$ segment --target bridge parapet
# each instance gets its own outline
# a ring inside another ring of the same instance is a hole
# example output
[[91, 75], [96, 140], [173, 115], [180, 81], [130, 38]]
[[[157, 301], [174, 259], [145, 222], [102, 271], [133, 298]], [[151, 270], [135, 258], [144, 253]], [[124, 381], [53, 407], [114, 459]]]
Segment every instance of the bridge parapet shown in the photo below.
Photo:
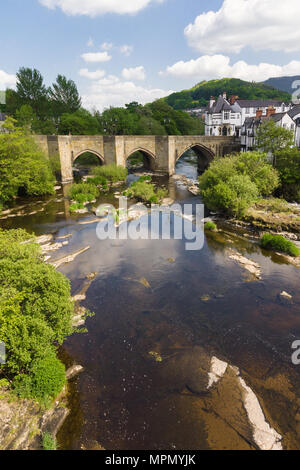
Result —
[[61, 165], [62, 181], [64, 183], [73, 181], [73, 166], [76, 159], [82, 154], [86, 152], [94, 153], [100, 159], [102, 164], [109, 164], [113, 163], [125, 167], [127, 159], [136, 151], [140, 151], [147, 155], [150, 163], [150, 168], [155, 171], [171, 175], [175, 173], [175, 166], [177, 161], [188, 149], [192, 148], [196, 151], [203, 161], [203, 165], [208, 165], [213, 158], [217, 156], [223, 156], [228, 152], [239, 150], [240, 146], [234, 137], [186, 136], [98, 136], [35, 136], [37, 143], [49, 157], [59, 153]]

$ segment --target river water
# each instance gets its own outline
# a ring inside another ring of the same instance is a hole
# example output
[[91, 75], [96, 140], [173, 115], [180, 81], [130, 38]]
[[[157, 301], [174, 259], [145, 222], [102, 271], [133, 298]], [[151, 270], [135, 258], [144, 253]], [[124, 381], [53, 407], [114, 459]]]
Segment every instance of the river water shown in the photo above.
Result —
[[[300, 367], [291, 364], [292, 342], [300, 337], [300, 271], [275, 254], [261, 250], [259, 246], [244, 235], [245, 230], [234, 232], [224, 225], [222, 232], [206, 234], [204, 248], [199, 251], [185, 251], [185, 240], [97, 240], [96, 224], [80, 225], [82, 221], [93, 219], [93, 215], [69, 216], [68, 203], [59, 191], [55, 197], [32, 202], [16, 209], [18, 216], [0, 221], [4, 228], [23, 227], [38, 234], [55, 233], [57, 237], [72, 234], [68, 245], [52, 255], [54, 259], [90, 245], [89, 250], [59, 269], [71, 280], [73, 296], [86, 285], [88, 273], [98, 273], [86, 293], [86, 299], [82, 304], [96, 314], [86, 322], [87, 333], [75, 334], [65, 342], [60, 354], [67, 365], [78, 363], [84, 367], [84, 372], [71, 382], [68, 398], [70, 414], [58, 435], [60, 449], [97, 449], [103, 447], [110, 450], [161, 449], [252, 449], [256, 447], [244, 424], [242, 408], [229, 384], [207, 393], [202, 385], [206, 358], [214, 356], [240, 369], [241, 375], [257, 396], [267, 421], [283, 438], [283, 448], [300, 449]], [[251, 279], [245, 270], [228, 256], [230, 247], [261, 265], [262, 280]], [[190, 193], [172, 179], [160, 178], [161, 183], [168, 186], [171, 197], [181, 203], [201, 203], [201, 198]], [[178, 163], [177, 171], [193, 179], [197, 177], [197, 161], [189, 154]], [[289, 305], [280, 301], [279, 295], [284, 289], [294, 297]], [[98, 201], [118, 203], [112, 194]]]

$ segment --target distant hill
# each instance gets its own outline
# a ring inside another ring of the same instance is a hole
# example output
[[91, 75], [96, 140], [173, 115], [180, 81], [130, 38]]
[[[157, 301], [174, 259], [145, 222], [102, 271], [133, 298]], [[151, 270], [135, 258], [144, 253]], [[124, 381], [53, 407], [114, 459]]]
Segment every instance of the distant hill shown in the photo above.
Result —
[[180, 92], [174, 93], [165, 98], [166, 102], [175, 109], [180, 110], [206, 106], [211, 96], [217, 97], [225, 91], [227, 92], [227, 96], [236, 95], [241, 99], [276, 99], [284, 101], [289, 101], [291, 98], [290, 94], [279, 90], [268, 84], [263, 83], [249, 82], [233, 78], [224, 78], [224, 79], [205, 81], [198, 84], [194, 87], [188, 90], [184, 90]]
[[[292, 87], [293, 82], [297, 80], [300, 81], [300, 75], [296, 76], [288, 77], [281, 77], [271, 78], [262, 83], [269, 85], [279, 90], [287, 92], [291, 94], [292, 94], [294, 90]], [[299, 87], [300, 86], [296, 87], [299, 88]]]

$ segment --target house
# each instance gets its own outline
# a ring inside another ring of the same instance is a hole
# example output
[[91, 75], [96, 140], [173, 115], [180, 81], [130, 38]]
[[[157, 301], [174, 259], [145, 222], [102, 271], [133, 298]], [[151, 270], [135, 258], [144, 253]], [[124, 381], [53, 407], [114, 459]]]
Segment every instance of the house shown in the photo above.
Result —
[[296, 145], [300, 148], [300, 105], [295, 105], [288, 113], [290, 117], [294, 120], [296, 128], [295, 137], [296, 141]]
[[258, 129], [262, 123], [266, 122], [269, 120], [273, 120], [275, 124], [283, 128], [293, 131], [296, 138], [296, 125], [294, 119], [290, 116], [291, 110], [283, 112], [277, 113], [276, 108], [270, 106], [266, 111], [265, 115], [261, 109], [257, 109], [255, 117], [247, 117], [242, 127], [241, 138], [241, 143], [242, 151], [249, 151], [253, 150], [256, 144], [256, 138]]
[[275, 113], [285, 113], [291, 110], [293, 104], [289, 103], [285, 103], [277, 100], [242, 100], [237, 97], [239, 96], [233, 96], [228, 99], [225, 91], [216, 101], [214, 97], [211, 97], [208, 108], [206, 109], [205, 116], [205, 135], [210, 136], [232, 136], [241, 137], [241, 130], [247, 118], [255, 118], [258, 108], [263, 114], [267, 114], [267, 110], [271, 108], [275, 108]]

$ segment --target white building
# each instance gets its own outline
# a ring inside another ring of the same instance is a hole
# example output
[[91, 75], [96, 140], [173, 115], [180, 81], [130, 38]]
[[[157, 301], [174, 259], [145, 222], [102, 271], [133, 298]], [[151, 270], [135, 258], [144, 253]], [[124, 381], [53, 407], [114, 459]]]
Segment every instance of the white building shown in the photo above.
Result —
[[[261, 110], [257, 110], [255, 117], [250, 117], [246, 118], [244, 123], [242, 127], [241, 138], [241, 146], [243, 151], [249, 151], [253, 150], [256, 144], [256, 138], [258, 129], [262, 123], [272, 120], [279, 126], [293, 132], [296, 139], [296, 124], [294, 120], [290, 115], [291, 111], [286, 112], [276, 113], [276, 108], [268, 108], [265, 116]], [[300, 115], [300, 109], [299, 112]]]
[[240, 137], [241, 133], [241, 129], [244, 123], [247, 118], [255, 117], [258, 109], [264, 114], [268, 114], [268, 109], [275, 109], [275, 113], [284, 113], [291, 110], [292, 106], [290, 103], [286, 103], [276, 100], [240, 100], [237, 96], [233, 96], [228, 99], [226, 94], [224, 91], [223, 96], [220, 95], [217, 101], [212, 96], [205, 114], [205, 136], [235, 136]]
[[290, 110], [288, 114], [292, 118], [295, 123], [296, 129], [295, 136], [296, 144], [300, 149], [300, 105], [296, 105]]

